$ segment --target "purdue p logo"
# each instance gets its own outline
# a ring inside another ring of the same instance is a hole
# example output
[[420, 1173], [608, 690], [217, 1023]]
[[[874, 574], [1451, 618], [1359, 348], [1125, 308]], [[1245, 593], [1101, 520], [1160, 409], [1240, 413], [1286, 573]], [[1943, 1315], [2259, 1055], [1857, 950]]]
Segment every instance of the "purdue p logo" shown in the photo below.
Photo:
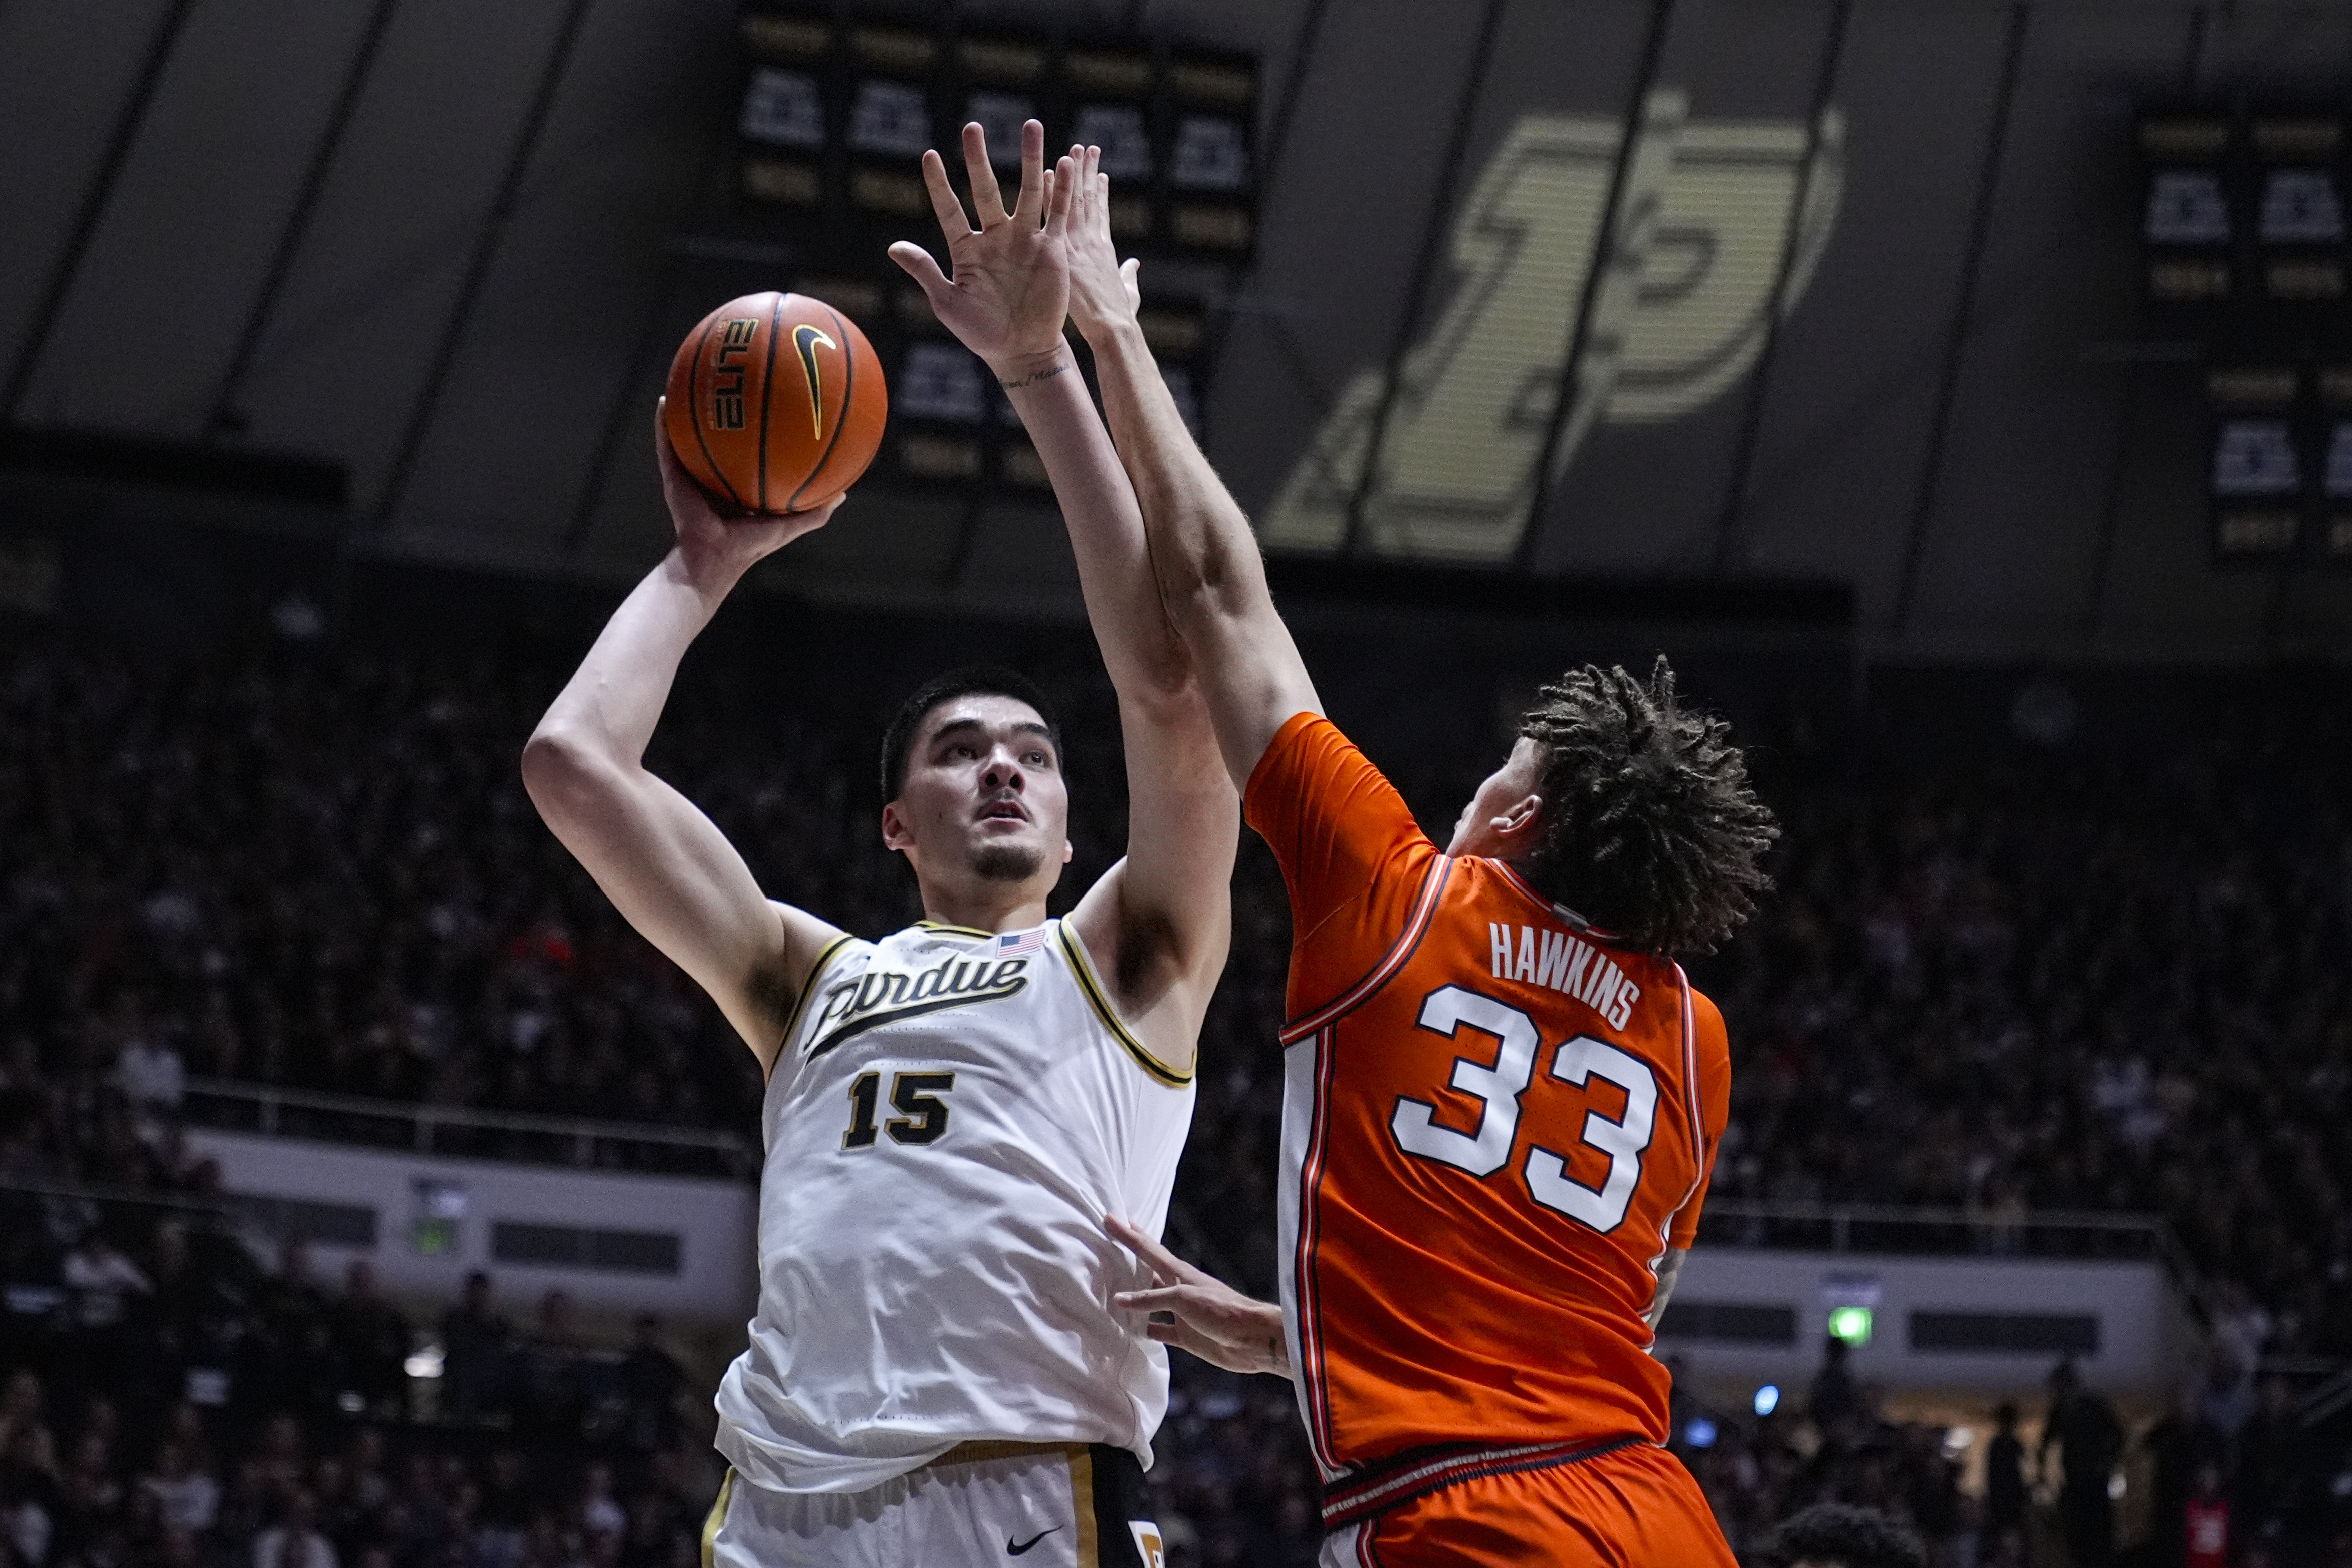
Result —
[[1162, 1542], [1156, 1522], [1136, 1521], [1129, 1522], [1130, 1531], [1143, 1568], [1165, 1568], [1166, 1561]]
[[1364, 492], [1362, 540], [1371, 553], [1476, 561], [1510, 560], [1528, 526], [1538, 458], [1559, 406], [1565, 356], [1595, 254], [1602, 269], [1552, 465], [1556, 479], [1596, 423], [1654, 423], [1678, 418], [1713, 400], [1752, 368], [1774, 315], [1785, 315], [1801, 295], [1828, 239], [1843, 193], [1843, 120], [1832, 109], [1812, 132], [1788, 121], [1689, 121], [1687, 94], [1665, 88], [1650, 94], [1613, 214], [1605, 214], [1622, 128], [1614, 119], [1528, 115], [1507, 134], [1456, 216], [1449, 251], [1460, 284], [1424, 338], [1404, 356], [1392, 399], [1384, 366], [1354, 376], [1267, 509], [1261, 536], [1273, 548], [1330, 551], [1341, 546], [1360, 486]]

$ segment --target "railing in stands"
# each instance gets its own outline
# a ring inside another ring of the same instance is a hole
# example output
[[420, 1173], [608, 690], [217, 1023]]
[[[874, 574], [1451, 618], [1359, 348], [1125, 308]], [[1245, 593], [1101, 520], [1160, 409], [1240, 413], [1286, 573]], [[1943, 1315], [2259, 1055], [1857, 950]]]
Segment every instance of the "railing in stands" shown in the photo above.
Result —
[[449, 1105], [391, 1101], [198, 1077], [188, 1082], [180, 1112], [191, 1125], [445, 1155], [658, 1174], [750, 1177], [759, 1169], [758, 1150], [734, 1132], [517, 1113], [488, 1112]]
[[1706, 1200], [1697, 1239], [1704, 1245], [1834, 1252], [2172, 1262], [2173, 1242], [2164, 1220], [2154, 1216], [2083, 1211], [2039, 1211], [2018, 1214], [1952, 1207], [1762, 1200], [1717, 1197]]

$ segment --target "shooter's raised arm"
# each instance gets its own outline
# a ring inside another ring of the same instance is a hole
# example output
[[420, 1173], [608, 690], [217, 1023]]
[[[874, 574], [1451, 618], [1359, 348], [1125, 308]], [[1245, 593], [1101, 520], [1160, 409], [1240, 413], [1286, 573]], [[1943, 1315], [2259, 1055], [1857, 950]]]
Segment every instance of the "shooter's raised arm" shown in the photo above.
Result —
[[1106, 414], [1146, 521], [1150, 550], [1166, 614], [1191, 654], [1226, 765], [1236, 787], [1243, 787], [1284, 722], [1301, 711], [1322, 712], [1318, 696], [1269, 592], [1258, 548], [1248, 520], [1192, 438], [1165, 385], [1138, 322], [1133, 262], [1119, 265], [1108, 227], [1108, 178], [1097, 172], [1098, 152], [1089, 148], [1076, 174], [1068, 233], [1071, 314], [1094, 352]]
[[961, 143], [977, 227], [954, 193], [939, 153], [925, 153], [922, 173], [950, 251], [951, 278], [921, 246], [900, 241], [890, 255], [923, 287], [941, 322], [986, 362], [1021, 418], [1045, 467], [1067, 526], [1090, 622], [1119, 701], [1129, 785], [1128, 859], [1086, 895], [1071, 916], [1130, 1022], [1152, 1047], [1189, 1064], [1202, 1014], [1223, 966], [1229, 933], [1228, 882], [1238, 836], [1238, 802], [1220, 767], [1218, 747], [1184, 646], [1163, 614], [1136, 494], [1092, 402], [1063, 332], [1068, 300], [1066, 242], [1076, 167], [1066, 158], [1052, 172], [1044, 167], [1042, 126], [1033, 120], [1024, 129], [1022, 185], [1008, 212], [978, 125], [966, 126]]
[[821, 950], [841, 933], [812, 915], [766, 899], [739, 852], [691, 801], [644, 767], [643, 758], [684, 653], [740, 578], [760, 559], [828, 520], [837, 502], [782, 517], [722, 518], [677, 463], [656, 419], [655, 439], [665, 495], [677, 536], [673, 549], [623, 602], [532, 734], [522, 757], [525, 784], [542, 818], [638, 932], [678, 965], [709, 994], [765, 1067], [772, 1061], [793, 999]]

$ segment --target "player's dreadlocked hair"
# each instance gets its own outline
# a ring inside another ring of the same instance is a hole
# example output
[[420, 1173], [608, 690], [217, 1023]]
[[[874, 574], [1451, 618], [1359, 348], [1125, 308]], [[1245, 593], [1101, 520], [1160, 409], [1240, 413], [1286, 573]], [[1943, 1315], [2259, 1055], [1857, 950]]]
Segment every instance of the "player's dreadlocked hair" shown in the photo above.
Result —
[[1541, 747], [1539, 793], [1545, 802], [1540, 842], [1527, 871], [1538, 889], [1644, 950], [1663, 954], [1709, 950], [1746, 919], [1769, 882], [1759, 862], [1780, 831], [1771, 813], [1755, 796], [1725, 720], [1681, 706], [1671, 667], [1662, 655], [1646, 685], [1617, 667], [1581, 666], [1538, 692], [1538, 705], [1524, 716], [1519, 729]]
[[1925, 1568], [1928, 1557], [1924, 1545], [1915, 1533], [1886, 1514], [1874, 1510], [1837, 1503], [1815, 1504], [1783, 1521], [1761, 1542], [1761, 1558], [1773, 1568], [1797, 1568], [1801, 1565], [1819, 1565], [1822, 1568]]

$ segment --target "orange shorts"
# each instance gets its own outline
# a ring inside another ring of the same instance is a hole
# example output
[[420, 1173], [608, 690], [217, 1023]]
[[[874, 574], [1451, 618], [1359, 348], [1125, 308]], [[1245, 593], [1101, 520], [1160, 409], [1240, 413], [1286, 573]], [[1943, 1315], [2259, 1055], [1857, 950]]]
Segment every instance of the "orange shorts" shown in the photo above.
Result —
[[1696, 1481], [1679, 1461], [1661, 1448], [1640, 1442], [1586, 1459], [1534, 1470], [1476, 1478], [1444, 1488], [1363, 1523], [1344, 1527], [1326, 1539], [1320, 1568], [1527, 1568], [1533, 1563], [1566, 1568], [1737, 1568], [1735, 1560]]

